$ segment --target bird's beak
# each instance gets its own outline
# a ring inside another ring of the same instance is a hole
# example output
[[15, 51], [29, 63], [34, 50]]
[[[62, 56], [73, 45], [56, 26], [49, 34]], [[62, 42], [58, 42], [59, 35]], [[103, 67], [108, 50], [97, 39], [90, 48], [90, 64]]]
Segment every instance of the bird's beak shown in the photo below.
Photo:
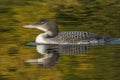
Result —
[[44, 28], [43, 29], [44, 25], [40, 26], [41, 25], [36, 25], [32, 24], [34, 25], [26, 25], [22, 27], [29, 28], [34, 28], [44, 31], [48, 31], [48, 30]]
[[29, 28], [36, 28], [36, 26], [34, 25], [26, 25], [22, 27]]

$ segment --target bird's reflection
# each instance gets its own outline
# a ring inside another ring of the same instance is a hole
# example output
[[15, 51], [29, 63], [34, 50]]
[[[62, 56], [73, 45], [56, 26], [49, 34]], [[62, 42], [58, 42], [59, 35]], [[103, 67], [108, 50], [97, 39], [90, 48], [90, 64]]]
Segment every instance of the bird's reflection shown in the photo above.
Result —
[[[45, 49], [43, 50], [42, 51], [45, 52], [41, 54], [43, 54], [43, 57], [41, 58], [35, 59], [31, 59], [25, 61], [28, 63], [41, 65], [39, 66], [47, 66], [45, 67], [50, 66], [54, 66], [58, 60], [59, 59], [59, 55], [57, 51], [53, 49]], [[39, 53], [41, 51], [40, 49], [41, 46], [37, 46], [37, 50]], [[46, 46], [41, 45], [44, 47]], [[39, 50], [40, 50], [40, 51], [39, 51]]]
[[89, 45], [86, 44], [82, 45], [70, 45], [62, 44], [64, 45], [60, 44], [62, 45], [58, 44], [44, 44], [38, 45], [35, 43], [28, 43], [28, 45], [32, 46], [36, 46], [37, 52], [43, 55], [43, 57], [41, 58], [35, 59], [31, 59], [24, 61], [27, 63], [33, 64], [37, 64], [41, 66], [49, 67], [50, 66], [54, 66], [58, 61], [60, 53], [61, 54], [67, 55], [71, 55], [83, 53], [89, 50]]

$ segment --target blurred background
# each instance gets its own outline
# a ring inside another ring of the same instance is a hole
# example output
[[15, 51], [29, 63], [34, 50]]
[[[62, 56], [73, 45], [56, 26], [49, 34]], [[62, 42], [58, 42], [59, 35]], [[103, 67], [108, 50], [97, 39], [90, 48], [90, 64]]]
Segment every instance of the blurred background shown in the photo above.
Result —
[[65, 31], [78, 30], [90, 32], [103, 35], [108, 35], [114, 37], [120, 37], [120, 1], [118, 0], [56, 0], [4, 0], [0, 0], [0, 80], [119, 80], [120, 78], [119, 76], [120, 72], [120, 51], [120, 45], [109, 45], [93, 47], [90, 51], [84, 54], [68, 56], [62, 55], [61, 54], [60, 59], [57, 65], [52, 67], [46, 68], [40, 67], [36, 65], [26, 65], [24, 64], [24, 60], [28, 59], [32, 59], [40, 57], [42, 57], [42, 55], [38, 54], [35, 48], [36, 47], [31, 47], [24, 45], [29, 41], [34, 41], [34, 40], [38, 34], [42, 33], [43, 32], [35, 29], [27, 29], [22, 27], [22, 26], [27, 24], [31, 24], [42, 18], [46, 18], [55, 20], [59, 27], [60, 31]]

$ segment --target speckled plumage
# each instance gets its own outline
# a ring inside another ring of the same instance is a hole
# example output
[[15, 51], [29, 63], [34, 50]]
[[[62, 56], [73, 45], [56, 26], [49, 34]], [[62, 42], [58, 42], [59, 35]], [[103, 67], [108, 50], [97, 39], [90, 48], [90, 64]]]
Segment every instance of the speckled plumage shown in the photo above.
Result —
[[79, 43], [81, 42], [88, 42], [89, 43], [91, 41], [105, 41], [110, 39], [110, 37], [103, 36], [92, 33], [85, 32], [81, 31], [69, 31], [67, 32], [60, 32], [56, 37], [52, 38], [46, 38], [46, 41], [49, 43], [74, 43], [72, 44], [77, 43], [81, 44]]

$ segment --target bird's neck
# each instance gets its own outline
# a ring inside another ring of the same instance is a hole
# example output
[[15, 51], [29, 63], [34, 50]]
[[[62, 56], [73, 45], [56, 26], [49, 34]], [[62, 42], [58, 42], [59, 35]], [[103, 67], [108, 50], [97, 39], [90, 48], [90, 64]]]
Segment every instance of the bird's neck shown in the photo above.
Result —
[[44, 37], [48, 38], [52, 38], [57, 36], [58, 35], [58, 31], [53, 31], [55, 32], [51, 31], [46, 31], [48, 32], [42, 33], [46, 35]]

